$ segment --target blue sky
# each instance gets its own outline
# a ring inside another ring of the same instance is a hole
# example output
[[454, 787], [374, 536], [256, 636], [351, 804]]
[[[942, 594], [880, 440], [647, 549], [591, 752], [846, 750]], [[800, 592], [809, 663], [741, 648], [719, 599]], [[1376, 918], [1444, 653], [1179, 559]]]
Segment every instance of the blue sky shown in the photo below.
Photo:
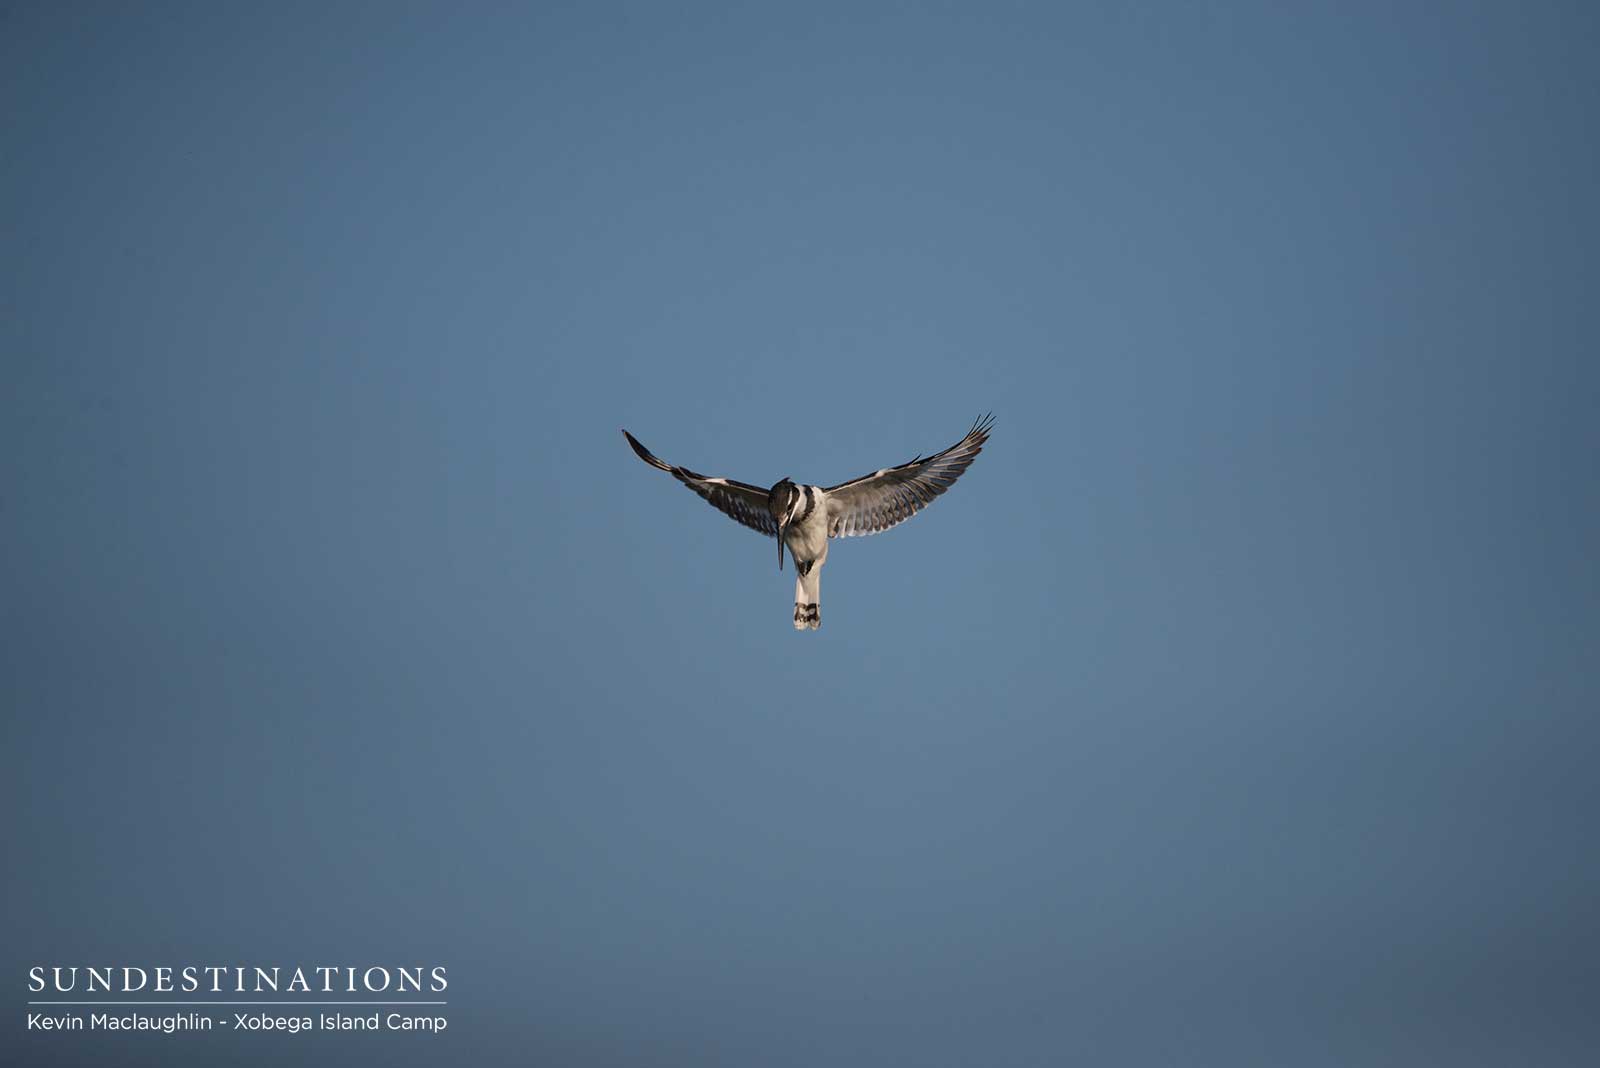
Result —
[[[8, 961], [405, 959], [449, 964], [455, 1001], [448, 1037], [384, 1046], [391, 1063], [878, 1064], [1580, 1064], [1594, 1049], [1596, 644], [1594, 16], [1582, 5], [349, 5], [8, 5], [0, 16], [3, 417], [6, 718]], [[953, 491], [899, 530], [833, 544], [818, 633], [798, 636], [771, 546], [633, 458], [620, 426], [670, 461], [748, 481], [835, 482], [945, 446], [993, 409], [993, 442]], [[185, 1048], [196, 1057], [281, 1059], [292, 1047], [222, 1037]], [[338, 1062], [373, 1050], [334, 1036], [293, 1045], [293, 1056]]]

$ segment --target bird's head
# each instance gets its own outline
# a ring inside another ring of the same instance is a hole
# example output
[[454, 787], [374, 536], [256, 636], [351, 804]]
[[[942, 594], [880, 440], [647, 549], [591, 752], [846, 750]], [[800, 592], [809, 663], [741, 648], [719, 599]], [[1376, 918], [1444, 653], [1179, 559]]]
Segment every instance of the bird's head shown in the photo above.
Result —
[[778, 542], [780, 571], [783, 567], [784, 537], [787, 526], [792, 520], [802, 496], [800, 489], [789, 478], [785, 478], [774, 485], [770, 490], [767, 504], [769, 512], [778, 528]]

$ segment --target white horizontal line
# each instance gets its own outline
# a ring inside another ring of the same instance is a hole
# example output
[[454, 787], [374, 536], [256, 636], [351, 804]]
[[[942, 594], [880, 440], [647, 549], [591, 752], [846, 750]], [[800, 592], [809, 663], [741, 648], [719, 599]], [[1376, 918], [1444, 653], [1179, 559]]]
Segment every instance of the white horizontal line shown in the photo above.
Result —
[[27, 1001], [28, 1005], [167, 1005], [173, 1006], [192, 1005], [446, 1005], [447, 1001], [252, 1001], [230, 1000], [226, 1001]]

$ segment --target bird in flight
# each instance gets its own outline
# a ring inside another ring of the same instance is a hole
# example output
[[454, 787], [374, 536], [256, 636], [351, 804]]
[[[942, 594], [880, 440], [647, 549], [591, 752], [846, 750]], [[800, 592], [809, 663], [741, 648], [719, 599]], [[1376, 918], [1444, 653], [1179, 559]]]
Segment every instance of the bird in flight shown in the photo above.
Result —
[[982, 450], [993, 424], [992, 416], [984, 416], [955, 444], [927, 458], [920, 458], [834, 486], [800, 485], [785, 477], [768, 489], [730, 479], [703, 475], [657, 458], [624, 428], [623, 433], [636, 454], [646, 463], [675, 477], [714, 507], [746, 527], [778, 540], [779, 566], [782, 571], [785, 545], [792, 554], [797, 574], [794, 613], [795, 630], [816, 629], [820, 626], [820, 571], [827, 558], [829, 538], [877, 534], [906, 521], [951, 487]]

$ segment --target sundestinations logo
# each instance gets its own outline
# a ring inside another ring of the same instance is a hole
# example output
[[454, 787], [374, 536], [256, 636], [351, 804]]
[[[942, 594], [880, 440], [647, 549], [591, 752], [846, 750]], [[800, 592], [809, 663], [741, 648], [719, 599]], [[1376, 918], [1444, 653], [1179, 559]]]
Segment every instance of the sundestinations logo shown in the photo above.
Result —
[[[448, 1026], [441, 997], [449, 988], [447, 969], [441, 965], [186, 965], [35, 965], [27, 971], [27, 1030], [50, 1032], [115, 1031], [172, 1033], [218, 1029], [248, 1032], [385, 1031], [440, 1033]], [[426, 1012], [396, 1011], [426, 1006]]]
[[235, 965], [128, 967], [71, 966], [33, 966], [28, 973], [29, 992], [83, 993], [279, 993], [332, 993], [443, 992], [449, 987], [445, 967], [324, 966], [287, 968]]

